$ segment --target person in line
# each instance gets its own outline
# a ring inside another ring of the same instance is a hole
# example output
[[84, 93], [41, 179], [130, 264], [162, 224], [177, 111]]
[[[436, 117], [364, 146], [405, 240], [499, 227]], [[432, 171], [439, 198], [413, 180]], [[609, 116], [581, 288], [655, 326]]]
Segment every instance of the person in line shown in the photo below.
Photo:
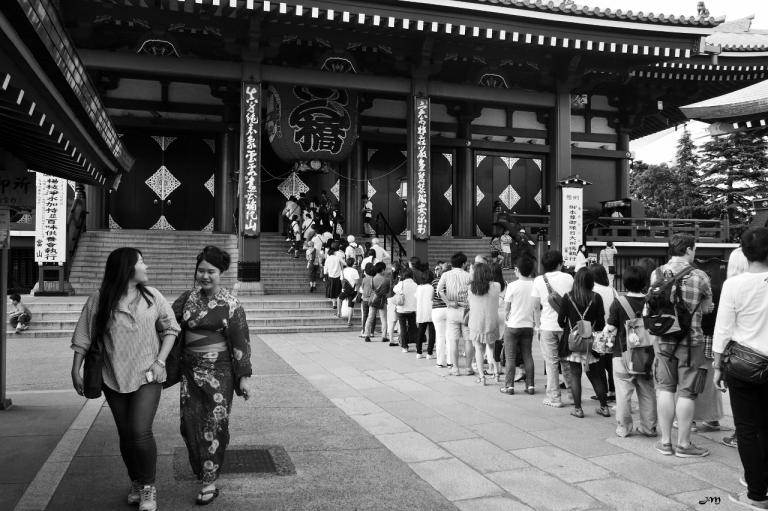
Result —
[[542, 258], [543, 275], [537, 276], [534, 280], [531, 293], [535, 303], [534, 307], [540, 308], [541, 312], [538, 323], [534, 326], [539, 333], [539, 341], [546, 368], [547, 380], [546, 390], [547, 396], [543, 403], [548, 406], [559, 408], [563, 406], [559, 384], [559, 374], [561, 369], [567, 386], [570, 381], [570, 366], [566, 360], [561, 360], [558, 354], [558, 348], [563, 330], [558, 321], [558, 312], [549, 301], [549, 288], [561, 297], [572, 290], [573, 282], [573, 277], [562, 271], [563, 260], [562, 253], [556, 250], [550, 250], [545, 253]]
[[722, 391], [729, 389], [731, 406], [738, 439], [737, 447], [744, 473], [742, 484], [746, 483], [747, 492], [729, 496], [732, 501], [758, 509], [768, 509], [768, 441], [768, 383], [750, 383], [722, 371], [722, 354], [730, 341], [751, 349], [764, 357], [768, 355], [768, 248], [768, 228], [761, 227], [748, 229], [741, 237], [741, 249], [749, 264], [748, 271], [729, 278], [724, 282], [713, 337], [714, 366], [713, 379], [718, 388]]
[[[370, 303], [373, 293], [373, 277], [375, 276], [374, 265], [369, 263], [364, 267], [358, 290], [361, 309], [361, 330], [360, 337], [365, 338], [365, 329], [369, 312], [370, 312]], [[375, 328], [375, 317], [372, 327], [372, 332]], [[370, 337], [367, 341], [370, 342]]]
[[598, 260], [599, 264], [603, 265], [608, 275], [610, 287], [614, 287], [615, 276], [616, 272], [616, 265], [615, 267], [617, 250], [614, 246], [613, 241], [608, 241], [605, 248], [600, 251]]
[[[749, 269], [749, 262], [740, 247], [732, 251], [728, 260], [726, 274], [728, 279], [745, 272]], [[736, 448], [737, 446], [737, 432], [734, 430], [733, 434], [726, 436], [721, 439], [721, 443], [726, 446]]]
[[131, 247], [122, 247], [111, 252], [106, 261], [104, 275], [99, 291], [88, 298], [73, 333], [71, 347], [74, 352], [71, 374], [73, 385], [78, 394], [83, 395], [83, 378], [80, 368], [92, 343], [97, 342], [104, 354], [105, 360], [102, 374], [104, 395], [112, 413], [119, 434], [121, 455], [131, 481], [127, 500], [129, 504], [138, 504], [140, 511], [155, 511], [157, 507], [157, 491], [155, 486], [157, 449], [152, 427], [166, 375], [165, 361], [180, 330], [171, 306], [157, 289], [148, 286], [147, 267], [139, 250]]
[[31, 321], [31, 310], [23, 303], [20, 295], [14, 293], [9, 296], [13, 309], [8, 313], [10, 326], [14, 329], [16, 334], [20, 334], [24, 331], [28, 329]]
[[572, 290], [565, 295], [562, 304], [558, 317], [558, 323], [563, 330], [562, 334], [560, 356], [566, 355], [570, 368], [570, 382], [574, 404], [574, 409], [570, 414], [578, 418], [584, 418], [584, 414], [581, 401], [582, 390], [581, 385], [582, 369], [586, 369], [586, 374], [596, 393], [600, 404], [596, 411], [599, 416], [610, 417], [610, 410], [607, 404], [607, 383], [605, 373], [599, 361], [599, 356], [590, 349], [585, 352], [571, 352], [568, 348], [568, 337], [573, 327], [582, 319], [590, 323], [593, 333], [605, 328], [605, 315], [602, 300], [599, 294], [594, 292], [594, 280], [591, 273], [586, 268], [582, 268], [575, 274]]
[[576, 253], [574, 271], [577, 272], [582, 268], [587, 266], [588, 259], [587, 246], [583, 244], [579, 246], [579, 247]]
[[378, 261], [376, 257], [376, 251], [371, 248], [365, 250], [366, 257], [361, 261], [361, 265], [364, 269], [368, 263], [375, 265]]
[[405, 268], [400, 274], [400, 280], [394, 287], [394, 295], [400, 335], [400, 344], [403, 353], [408, 353], [409, 349], [409, 343], [417, 343], [417, 358], [422, 358], [421, 347], [416, 338], [417, 331], [416, 318], [417, 303], [416, 299], [417, 285], [413, 278], [413, 271], [409, 268]]
[[473, 352], [472, 344], [469, 340], [469, 334], [468, 329], [464, 322], [464, 317], [468, 304], [468, 296], [470, 281], [470, 274], [463, 268], [468, 259], [463, 252], [456, 252], [451, 257], [451, 265], [452, 269], [442, 274], [438, 283], [438, 293], [440, 297], [447, 306], [445, 335], [448, 348], [450, 362], [453, 366], [449, 373], [452, 377], [460, 375], [459, 364], [459, 352], [458, 345], [461, 338], [465, 339], [465, 351], [467, 370], [467, 375], [474, 375], [471, 364]]
[[[483, 360], [485, 355], [490, 363], [493, 359], [493, 347], [498, 337], [498, 314], [499, 298], [501, 290], [499, 283], [494, 280], [494, 276], [491, 266], [486, 263], [476, 263], [474, 267], [473, 278], [470, 284], [468, 294], [469, 316], [468, 324], [469, 338], [474, 347], [476, 365], [479, 376], [476, 382], [486, 385], [486, 377], [483, 371]], [[498, 370], [493, 376], [498, 380]]]
[[[619, 299], [613, 301], [609, 309], [609, 316], [606, 322], [605, 333], [609, 335], [615, 335], [612, 362], [616, 393], [616, 418], [617, 422], [616, 435], [620, 437], [626, 437], [636, 433], [649, 437], [657, 437], [657, 408], [656, 397], [652, 375], [630, 374], [622, 355], [628, 349], [625, 322], [642, 314], [645, 303], [645, 290], [647, 278], [644, 268], [638, 266], [631, 266], [623, 271], [623, 285], [627, 292], [624, 298], [633, 313], [633, 318], [628, 317]], [[637, 393], [640, 419], [640, 424], [633, 428], [633, 421], [631, 413], [631, 400], [633, 391]]]
[[511, 244], [513, 239], [508, 228], [505, 228], [504, 231], [499, 240], [500, 251], [503, 256], [503, 269], [508, 269], [512, 266], [513, 262], [511, 259]]
[[[601, 296], [605, 310], [605, 319], [607, 322], [612, 305], [617, 297], [617, 293], [614, 288], [610, 286], [608, 275], [604, 267], [599, 264], [589, 264], [587, 267], [594, 279], [594, 292]], [[601, 354], [598, 362], [607, 375], [608, 388], [607, 397], [608, 401], [616, 401], [615, 385], [613, 373], [613, 353]], [[597, 396], [591, 396], [591, 400], [597, 400]]]
[[346, 300], [349, 314], [347, 318], [347, 326], [351, 328], [354, 308], [354, 300], [357, 295], [359, 284], [360, 276], [357, 270], [354, 266], [355, 262], [353, 258], [346, 258], [346, 265], [342, 271], [342, 290], [339, 296], [339, 312], [338, 317], [342, 317], [341, 311], [342, 305]]
[[286, 242], [294, 240], [290, 234], [291, 230], [290, 227], [294, 216], [298, 216], [301, 211], [295, 196], [290, 196], [287, 200], [282, 211], [283, 229], [283, 234], [286, 238]]
[[361, 246], [355, 241], [355, 237], [352, 235], [347, 235], [347, 246], [345, 249], [345, 259], [353, 259], [353, 266], [358, 267], [362, 269], [361, 265], [363, 258], [363, 250]]
[[382, 342], [389, 342], [391, 334], [388, 321], [387, 301], [392, 287], [390, 278], [385, 274], [386, 266], [383, 262], [377, 262], [373, 267], [374, 274], [371, 285], [371, 297], [369, 303], [369, 309], [365, 327], [364, 338], [365, 342], [370, 342], [374, 333], [375, 319], [378, 313], [382, 327]]
[[291, 220], [290, 229], [291, 246], [288, 250], [289, 254], [293, 253], [293, 257], [298, 259], [299, 255], [299, 251], [302, 245], [302, 233], [300, 221], [298, 215], [294, 215]]
[[302, 239], [305, 241], [311, 240], [315, 233], [313, 226], [314, 220], [312, 211], [308, 210], [303, 213], [304, 216], [301, 227], [302, 231]]
[[[661, 455], [674, 455], [678, 457], [703, 457], [709, 454], [709, 450], [698, 447], [691, 442], [690, 437], [696, 397], [701, 393], [699, 371], [706, 370], [701, 322], [702, 313], [713, 310], [712, 293], [708, 276], [702, 270], [694, 269], [678, 282], [681, 287], [683, 303], [692, 314], [690, 330], [681, 340], [679, 335], [659, 337], [655, 344], [654, 379], [657, 395], [657, 406], [661, 439], [654, 447]], [[695, 238], [688, 234], [674, 234], [669, 242], [670, 262], [655, 270], [651, 278], [651, 287], [666, 276], [671, 277], [691, 266], [695, 258]], [[676, 416], [678, 423], [677, 444], [673, 447], [671, 440], [672, 424]]]
[[391, 260], [391, 256], [381, 245], [382, 242], [380, 238], [373, 238], [371, 241], [372, 244], [371, 249], [375, 251], [375, 257], [377, 261], [381, 261], [386, 264], [390, 264]]
[[422, 346], [427, 341], [427, 353], [426, 358], [431, 359], [435, 358], [434, 354], [435, 344], [435, 329], [432, 316], [432, 310], [434, 290], [432, 283], [432, 276], [427, 266], [425, 265], [421, 269], [418, 280], [415, 280], [418, 286], [416, 293], [416, 321], [418, 330], [417, 333], [417, 356], [422, 353]]
[[441, 275], [450, 270], [450, 266], [447, 262], [435, 267], [434, 278], [431, 283], [433, 289], [432, 296], [432, 308], [431, 315], [434, 329], [435, 341], [436, 366], [442, 368], [449, 367], [448, 356], [448, 349], [446, 341], [446, 330], [447, 308], [445, 303], [440, 296], [437, 290]]
[[252, 374], [249, 330], [244, 310], [235, 296], [221, 285], [221, 274], [229, 269], [230, 255], [216, 246], [206, 246], [197, 257], [195, 273], [196, 288], [182, 294], [173, 304], [173, 310], [184, 333], [184, 342], [180, 368], [180, 429], [187, 448], [191, 467], [201, 486], [195, 502], [199, 505], [208, 505], [220, 495], [216, 483], [224, 462], [225, 452], [230, 439], [229, 422], [234, 392], [247, 400], [251, 391], [250, 378]]
[[328, 251], [324, 265], [324, 273], [327, 277], [326, 290], [326, 298], [331, 299], [331, 305], [334, 310], [339, 310], [339, 315], [341, 306], [339, 298], [342, 290], [341, 280], [344, 266], [340, 257], [336, 254], [337, 250], [337, 246], [332, 243]]
[[309, 282], [309, 292], [311, 293], [315, 292], [317, 285], [317, 281], [320, 276], [322, 263], [323, 247], [322, 239], [319, 233], [315, 233], [307, 246], [305, 253], [307, 261], [307, 274]]
[[362, 223], [364, 232], [364, 236], [370, 236], [375, 233], [373, 228], [371, 224], [372, 220], [373, 204], [372, 202], [366, 194], [363, 194], [361, 198], [362, 205], [361, 209]]
[[524, 256], [516, 264], [517, 279], [510, 283], [507, 288], [504, 299], [505, 305], [505, 325], [503, 340], [506, 359], [505, 376], [505, 383], [500, 392], [510, 395], [514, 394], [514, 383], [515, 379], [517, 354], [521, 351], [525, 370], [525, 391], [530, 395], [534, 394], [534, 362], [532, 354], [532, 341], [539, 308], [534, 306], [535, 302], [532, 293], [533, 281], [535, 269], [535, 261], [529, 257]]

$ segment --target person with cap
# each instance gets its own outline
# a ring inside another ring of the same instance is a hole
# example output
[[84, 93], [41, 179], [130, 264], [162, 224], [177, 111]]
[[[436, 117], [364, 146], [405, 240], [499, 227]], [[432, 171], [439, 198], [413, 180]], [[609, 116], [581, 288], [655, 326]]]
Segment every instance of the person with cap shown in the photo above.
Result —
[[376, 260], [384, 262], [385, 264], [389, 264], [391, 262], [391, 258], [389, 254], [381, 245], [381, 238], [373, 238], [371, 241], [372, 245], [372, 249], [376, 252]]
[[345, 249], [345, 259], [349, 260], [350, 259], [354, 260], [354, 266], [359, 267], [361, 262], [363, 258], [363, 250], [355, 240], [355, 236], [351, 235], [347, 235], [347, 246]]

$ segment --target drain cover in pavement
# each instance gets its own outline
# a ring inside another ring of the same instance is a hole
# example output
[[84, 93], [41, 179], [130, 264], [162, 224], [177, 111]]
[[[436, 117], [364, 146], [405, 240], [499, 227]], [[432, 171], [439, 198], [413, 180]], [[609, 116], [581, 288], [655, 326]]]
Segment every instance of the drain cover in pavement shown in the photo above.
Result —
[[[226, 474], [248, 474], [254, 477], [295, 475], [295, 469], [286, 451], [280, 446], [268, 445], [270, 446], [231, 446], [227, 449], [221, 473]], [[191, 474], [188, 462], [188, 454], [186, 448], [175, 448], [174, 453], [174, 470], [176, 479], [194, 479], [194, 475]]]

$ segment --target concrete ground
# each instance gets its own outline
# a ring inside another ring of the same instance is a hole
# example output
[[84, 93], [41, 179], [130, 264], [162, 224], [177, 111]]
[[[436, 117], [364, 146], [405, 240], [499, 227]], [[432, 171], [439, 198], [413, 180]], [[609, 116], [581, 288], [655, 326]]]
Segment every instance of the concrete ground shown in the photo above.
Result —
[[[495, 382], [483, 388], [471, 376], [450, 377], [431, 360], [421, 359], [379, 342], [365, 343], [354, 332], [252, 336], [257, 392], [248, 402], [238, 398], [233, 406], [231, 446], [278, 445], [287, 450], [297, 474], [284, 476], [221, 476], [222, 495], [210, 509], [301, 510], [309, 509], [436, 510], [698, 509], [716, 505], [719, 510], [735, 509], [726, 493], [739, 491], [740, 465], [736, 451], [717, 443], [727, 432], [696, 433], [693, 441], [713, 451], [708, 458], [688, 459], [661, 456], [653, 450], [653, 439], [614, 437], [615, 421], [595, 415], [591, 402], [585, 402], [586, 419], [571, 418], [568, 408], [556, 410], [543, 406], [543, 365], [537, 352], [537, 395], [514, 394], [501, 395]], [[108, 409], [98, 399], [85, 402], [68, 389], [71, 358], [67, 339], [10, 339], [8, 384], [15, 407], [0, 414], [0, 510], [131, 510], [124, 502], [127, 479], [119, 454], [116, 432]], [[178, 433], [178, 389], [165, 391], [154, 427], [159, 450], [158, 468], [159, 510], [194, 509], [195, 486], [186, 473], [174, 469], [173, 452], [184, 445]], [[729, 415], [722, 424], [733, 425]]]

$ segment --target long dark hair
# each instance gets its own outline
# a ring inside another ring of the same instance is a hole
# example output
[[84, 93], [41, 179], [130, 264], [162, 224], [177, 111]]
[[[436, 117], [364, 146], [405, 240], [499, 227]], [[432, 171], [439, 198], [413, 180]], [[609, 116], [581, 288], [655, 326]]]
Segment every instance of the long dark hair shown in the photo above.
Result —
[[473, 279], [470, 286], [471, 291], [474, 295], [481, 296], [489, 292], [491, 282], [494, 282], [494, 275], [490, 265], [486, 263], [476, 263], [474, 266], [473, 275]]
[[582, 268], [575, 274], [573, 287], [570, 294], [573, 301], [583, 314], [595, 294], [593, 290], [594, 284], [594, 278], [591, 272], [586, 267]]
[[[92, 336], [92, 340], [102, 339], [107, 332], [109, 321], [129, 283], [135, 272], [135, 266], [142, 255], [141, 251], [132, 247], [121, 247], [111, 252], [107, 259], [103, 278], [100, 288]], [[135, 286], [148, 305], [152, 305], [152, 294], [141, 282]]]

